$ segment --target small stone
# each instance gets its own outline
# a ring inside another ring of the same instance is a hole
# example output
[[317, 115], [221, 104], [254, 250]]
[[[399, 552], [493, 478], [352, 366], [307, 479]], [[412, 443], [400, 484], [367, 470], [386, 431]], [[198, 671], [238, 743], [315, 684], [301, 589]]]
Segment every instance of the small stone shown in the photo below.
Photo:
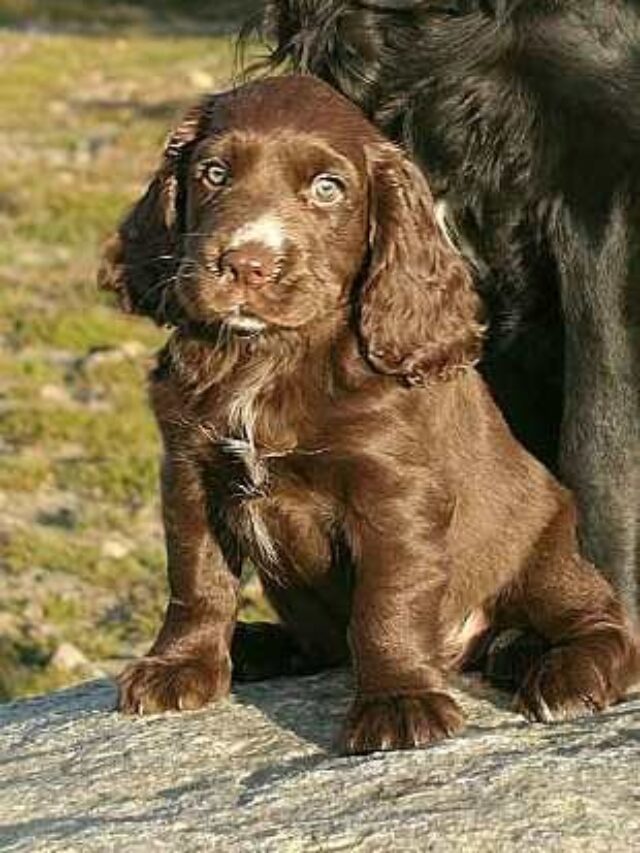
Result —
[[214, 88], [215, 82], [214, 77], [209, 73], [201, 69], [198, 69], [193, 71], [188, 75], [189, 83], [196, 89], [200, 91], [209, 91]]
[[128, 556], [131, 550], [131, 546], [121, 540], [117, 540], [107, 540], [102, 544], [101, 551], [101, 555], [106, 559], [121, 560]]
[[91, 668], [91, 664], [87, 657], [75, 646], [67, 641], [59, 645], [49, 660], [49, 664], [52, 668], [60, 670], [69, 671]]
[[57, 117], [66, 116], [71, 110], [69, 103], [65, 101], [61, 100], [54, 100], [49, 103], [48, 108], [49, 113], [53, 116]]
[[144, 355], [147, 351], [145, 346], [139, 341], [132, 340], [125, 342], [117, 347], [98, 347], [92, 350], [78, 362], [79, 366], [83, 369], [89, 369], [99, 365], [106, 364], [117, 363], [131, 359], [134, 360]]
[[68, 405], [71, 399], [67, 390], [62, 386], [51, 384], [45, 384], [40, 390], [40, 395], [43, 400], [49, 402]]

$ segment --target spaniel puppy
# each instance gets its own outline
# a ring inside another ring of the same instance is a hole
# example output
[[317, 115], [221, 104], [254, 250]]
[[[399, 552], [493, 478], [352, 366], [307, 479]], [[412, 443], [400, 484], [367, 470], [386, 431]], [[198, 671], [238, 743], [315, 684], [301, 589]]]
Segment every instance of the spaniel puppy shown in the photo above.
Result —
[[587, 556], [601, 567], [631, 610], [640, 608], [640, 295], [638, 258], [640, 254], [640, 4], [635, 0], [307, 0], [266, 0], [269, 34], [274, 38], [273, 66], [284, 62], [322, 77], [363, 108], [387, 136], [404, 143], [428, 173], [442, 219], [474, 269], [475, 284], [487, 308], [489, 329], [482, 371], [517, 437], [575, 492], [580, 513], [580, 538]]
[[[512, 438], [474, 366], [480, 355], [482, 328], [477, 317], [478, 302], [465, 266], [438, 229], [432, 196], [419, 170], [369, 124], [357, 108], [320, 81], [294, 76], [267, 80], [208, 99], [191, 111], [170, 139], [151, 185], [110, 242], [101, 274], [102, 285], [120, 293], [124, 306], [176, 327], [151, 376], [151, 396], [165, 448], [162, 488], [171, 594], [164, 623], [148, 656], [128, 667], [119, 679], [121, 711], [136, 713], [198, 708], [229, 693], [233, 659], [242, 677], [309, 671], [352, 660], [356, 691], [342, 739], [346, 753], [424, 746], [462, 728], [463, 715], [447, 689], [447, 673], [467, 660], [479, 637], [491, 627], [531, 627], [548, 643], [519, 684], [518, 707], [532, 720], [556, 720], [594, 712], [620, 699], [639, 667], [638, 645], [610, 585], [577, 552], [572, 497]], [[283, 625], [239, 628], [235, 638], [239, 578], [245, 557], [253, 561]]]

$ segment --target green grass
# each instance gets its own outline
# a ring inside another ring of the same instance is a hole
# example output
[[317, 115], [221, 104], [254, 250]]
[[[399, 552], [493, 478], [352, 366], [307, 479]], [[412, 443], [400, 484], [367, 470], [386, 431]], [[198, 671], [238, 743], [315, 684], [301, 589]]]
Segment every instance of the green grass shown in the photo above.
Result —
[[[113, 311], [102, 305], [88, 305], [83, 310], [81, 306], [63, 308], [55, 305], [45, 305], [39, 311], [37, 303], [32, 306], [22, 304], [8, 310], [6, 315], [13, 314], [13, 321], [9, 334], [11, 343], [17, 348], [22, 348], [43, 346], [68, 351], [73, 354], [82, 355], [99, 348], [114, 348], [135, 341], [147, 345], [150, 349], [156, 347], [163, 338], [151, 324], [144, 326], [126, 316], [113, 315]], [[91, 294], [96, 303], [99, 298], [97, 294]]]
[[[162, 617], [166, 586], [157, 483], [160, 445], [146, 399], [146, 375], [154, 354], [167, 335], [145, 320], [120, 315], [94, 285], [100, 245], [152, 173], [166, 133], [177, 117], [199, 94], [228, 86], [234, 74], [235, 39], [222, 34], [256, 8], [256, 3], [233, 0], [106, 3], [99, 0], [0, 0], [0, 58], [0, 156], [4, 165], [0, 177], [0, 585], [9, 592], [0, 600], [0, 700], [61, 686], [79, 677], [53, 669], [48, 661], [60, 642], [72, 642], [93, 662], [139, 654], [149, 647]], [[264, 618], [270, 611], [253, 589], [242, 599], [245, 618]], [[113, 541], [125, 544], [114, 557]]]
[[51, 462], [46, 457], [31, 453], [29, 454], [0, 457], [0, 491], [7, 492], [21, 492], [32, 493], [37, 491], [50, 481], [52, 470]]
[[258, 4], [249, 0], [137, 0], [126, 2], [119, 0], [109, 3], [104, 0], [58, 0], [54, 3], [49, 0], [4, 0], [0, 5], [0, 25], [22, 26], [27, 21], [34, 24], [100, 31], [106, 29], [143, 28], [167, 26], [194, 29], [207, 25], [228, 28], [244, 20], [248, 14], [253, 14]]
[[0, 636], [0, 702], [7, 701], [19, 696], [33, 695], [50, 691], [67, 685], [74, 679], [71, 674], [57, 671], [47, 665], [48, 654], [52, 651], [40, 643], [35, 644]]

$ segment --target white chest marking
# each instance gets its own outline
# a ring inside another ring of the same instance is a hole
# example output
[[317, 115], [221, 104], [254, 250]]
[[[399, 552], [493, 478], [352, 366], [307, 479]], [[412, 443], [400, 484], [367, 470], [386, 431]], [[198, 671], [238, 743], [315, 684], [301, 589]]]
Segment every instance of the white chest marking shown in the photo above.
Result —
[[[242, 438], [228, 437], [223, 439], [222, 444], [224, 451], [242, 460], [246, 468], [251, 484], [246, 490], [248, 498], [254, 495], [254, 490], [264, 490], [268, 483], [268, 471], [266, 463], [257, 450], [255, 443], [256, 399], [263, 383], [257, 378], [256, 382], [245, 387], [232, 403], [229, 410], [229, 425], [232, 435], [240, 435]], [[249, 499], [243, 505], [243, 512], [248, 529], [247, 533], [253, 541], [262, 557], [269, 563], [277, 563], [278, 553], [261, 513], [259, 502]]]

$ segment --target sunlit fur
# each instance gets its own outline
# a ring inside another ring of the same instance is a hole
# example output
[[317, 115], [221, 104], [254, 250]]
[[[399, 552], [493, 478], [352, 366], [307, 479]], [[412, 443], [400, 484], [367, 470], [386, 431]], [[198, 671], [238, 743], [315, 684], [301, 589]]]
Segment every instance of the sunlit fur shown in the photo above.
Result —
[[[519, 710], [542, 722], [593, 713], [620, 699], [639, 670], [638, 640], [609, 584], [578, 554], [572, 498], [512, 437], [475, 368], [482, 332], [469, 273], [437, 225], [434, 201], [423, 176], [401, 151], [384, 140], [354, 106], [317, 80], [291, 77], [260, 82], [200, 107], [202, 119], [174, 133], [150, 192], [137, 204], [110, 246], [101, 278], [125, 297], [125, 306], [149, 306], [144, 289], [157, 286], [128, 262], [149, 247], [195, 266], [186, 287], [182, 276], [162, 280], [169, 293], [157, 306], [177, 306], [176, 327], [151, 376], [150, 394], [164, 444], [162, 491], [170, 592], [166, 617], [150, 654], [128, 667], [119, 679], [119, 708], [129, 714], [197, 708], [228, 693], [233, 669], [237, 678], [300, 674], [352, 661], [356, 691], [340, 741], [346, 753], [424, 747], [461, 729], [464, 715], [447, 687], [449, 672], [469, 663], [486, 632], [508, 626], [537, 633], [545, 642], [515, 682]], [[283, 625], [236, 628], [240, 572], [250, 558]], [[232, 172], [224, 194], [212, 197], [199, 181], [204, 156], [225, 150]], [[328, 164], [342, 176], [334, 206], [318, 208], [308, 191]], [[262, 258], [263, 276], [223, 263], [246, 223], [252, 259]], [[256, 242], [256, 216], [284, 223], [282, 244]], [[233, 329], [225, 319], [240, 304], [266, 325], [249, 333]]]
[[640, 247], [640, 6], [637, 0], [266, 0], [266, 29], [273, 50], [271, 68], [284, 66], [322, 77], [363, 108], [382, 130], [409, 149], [427, 171], [434, 194], [446, 202], [448, 229], [474, 266], [475, 282], [488, 310], [489, 328], [483, 371], [515, 434], [575, 490], [581, 515], [581, 539], [588, 555], [603, 567], [631, 609], [640, 604], [640, 373], [638, 258]]

